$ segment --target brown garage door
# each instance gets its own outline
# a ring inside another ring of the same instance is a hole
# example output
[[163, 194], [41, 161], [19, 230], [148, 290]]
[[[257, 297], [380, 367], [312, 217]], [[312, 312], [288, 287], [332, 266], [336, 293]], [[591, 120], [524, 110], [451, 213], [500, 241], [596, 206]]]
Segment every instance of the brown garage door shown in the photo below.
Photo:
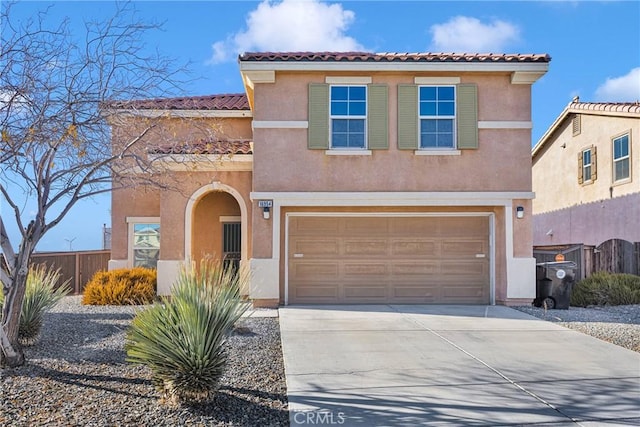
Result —
[[444, 217], [323, 217], [295, 216], [289, 218], [288, 239], [288, 273], [289, 303], [442, 303], [489, 304], [489, 217], [462, 216]]

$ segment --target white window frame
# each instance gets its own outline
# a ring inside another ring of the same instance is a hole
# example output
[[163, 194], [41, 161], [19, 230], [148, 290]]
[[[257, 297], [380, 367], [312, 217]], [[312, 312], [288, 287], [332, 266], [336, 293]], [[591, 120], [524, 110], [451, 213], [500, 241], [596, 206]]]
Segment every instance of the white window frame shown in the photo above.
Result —
[[[132, 269], [134, 266], [134, 253], [135, 249], [134, 245], [135, 239], [135, 225], [140, 224], [158, 224], [160, 227], [160, 217], [127, 217], [126, 221], [128, 225], [128, 264]], [[158, 249], [161, 251], [161, 248]]]
[[[368, 86], [365, 84], [341, 83], [331, 84], [329, 88], [329, 134], [330, 138], [329, 151], [338, 151], [351, 152], [368, 151], [368, 131], [367, 126], [368, 102]], [[365, 114], [356, 116], [352, 115], [333, 115], [331, 112], [331, 105], [332, 101], [331, 92], [334, 87], [362, 87], [365, 91], [365, 97], [364, 101], [365, 105]], [[349, 120], [354, 119], [363, 120], [364, 126], [364, 136], [363, 147], [335, 147], [333, 144], [333, 119]]]
[[[593, 152], [592, 147], [582, 150], [582, 166], [581, 164], [582, 170], [583, 183], [590, 183], [592, 180], [593, 165], [592, 158]], [[587, 165], [585, 162], [585, 154], [589, 152], [589, 162]], [[589, 172], [587, 179], [587, 168]]]
[[[457, 151], [457, 117], [456, 113], [457, 109], [457, 88], [455, 84], [420, 84], [418, 87], [418, 141], [418, 151]], [[420, 115], [420, 105], [421, 101], [420, 96], [420, 89], [425, 87], [432, 87], [436, 88], [441, 87], [449, 87], [453, 88], [454, 94], [454, 115]], [[422, 147], [422, 119], [453, 119], [452, 139], [453, 145], [450, 147]]]
[[[612, 156], [612, 179], [613, 183], [617, 184], [629, 182], [631, 179], [632, 174], [631, 149], [631, 132], [625, 132], [612, 138], [611, 150]], [[624, 138], [626, 136], [627, 138], [627, 155], [619, 158], [615, 158], [615, 142], [620, 139]], [[628, 165], [628, 176], [621, 178], [616, 178], [616, 164], [627, 159]]]

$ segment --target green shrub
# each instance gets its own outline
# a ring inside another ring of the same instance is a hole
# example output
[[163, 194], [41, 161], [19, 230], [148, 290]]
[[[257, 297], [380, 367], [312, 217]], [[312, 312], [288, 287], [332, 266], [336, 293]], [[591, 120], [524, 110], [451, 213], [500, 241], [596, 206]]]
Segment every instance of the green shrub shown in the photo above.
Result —
[[[61, 278], [61, 274], [59, 269], [55, 270], [49, 268], [44, 264], [30, 267], [27, 279], [24, 299], [21, 311], [18, 335], [18, 339], [21, 344], [27, 346], [35, 344], [39, 336], [42, 326], [44, 318], [44, 313], [55, 306], [70, 290], [68, 286], [70, 279], [57, 286]], [[4, 302], [4, 292], [0, 292], [0, 310]]]
[[594, 305], [602, 306], [607, 305], [612, 306], [621, 305], [640, 304], [640, 276], [626, 274], [603, 272], [598, 272], [577, 283], [572, 290], [571, 301], [571, 305], [583, 307]]
[[138, 267], [130, 269], [120, 269], [109, 271], [98, 271], [87, 284], [84, 289], [82, 303], [86, 305], [130, 305], [149, 304], [153, 302], [156, 294], [157, 278], [157, 270]]
[[174, 285], [171, 297], [163, 297], [160, 302], [136, 315], [128, 332], [125, 346], [128, 361], [148, 366], [152, 372], [153, 383], [165, 401], [176, 403], [209, 400], [217, 389], [226, 364], [225, 342], [234, 325], [247, 308], [240, 298], [240, 291], [248, 282], [248, 274], [243, 270], [237, 272], [223, 267], [221, 263], [207, 263], [203, 262], [198, 269], [183, 269]]

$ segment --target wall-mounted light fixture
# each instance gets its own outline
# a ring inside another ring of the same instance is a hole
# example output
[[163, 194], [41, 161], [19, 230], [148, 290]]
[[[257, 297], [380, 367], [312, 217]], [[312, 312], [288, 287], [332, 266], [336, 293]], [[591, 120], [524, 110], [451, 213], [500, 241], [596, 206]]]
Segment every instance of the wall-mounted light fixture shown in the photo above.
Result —
[[270, 209], [272, 208], [273, 204], [272, 200], [259, 200], [258, 203], [258, 207], [263, 209], [263, 218], [267, 221], [270, 217]]
[[524, 216], [524, 207], [522, 206], [517, 206], [516, 209], [516, 216], [518, 219], [522, 219]]

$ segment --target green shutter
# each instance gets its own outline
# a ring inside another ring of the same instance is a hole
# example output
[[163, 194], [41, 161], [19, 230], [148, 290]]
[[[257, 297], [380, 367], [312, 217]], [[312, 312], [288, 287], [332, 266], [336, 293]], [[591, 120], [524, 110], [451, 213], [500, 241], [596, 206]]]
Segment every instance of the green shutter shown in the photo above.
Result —
[[457, 149], [478, 149], [477, 102], [477, 86], [474, 84], [459, 84], [457, 87], [457, 140]]
[[329, 84], [319, 84], [309, 83], [308, 140], [308, 149], [329, 149]]
[[591, 172], [591, 180], [594, 181], [597, 179], [597, 147], [593, 146], [591, 150]]
[[388, 136], [388, 89], [387, 85], [379, 84], [368, 85], [367, 125], [368, 139], [368, 149], [389, 149]]
[[416, 85], [410, 85], [402, 84], [398, 86], [398, 149], [413, 150], [418, 149], [418, 90]]

